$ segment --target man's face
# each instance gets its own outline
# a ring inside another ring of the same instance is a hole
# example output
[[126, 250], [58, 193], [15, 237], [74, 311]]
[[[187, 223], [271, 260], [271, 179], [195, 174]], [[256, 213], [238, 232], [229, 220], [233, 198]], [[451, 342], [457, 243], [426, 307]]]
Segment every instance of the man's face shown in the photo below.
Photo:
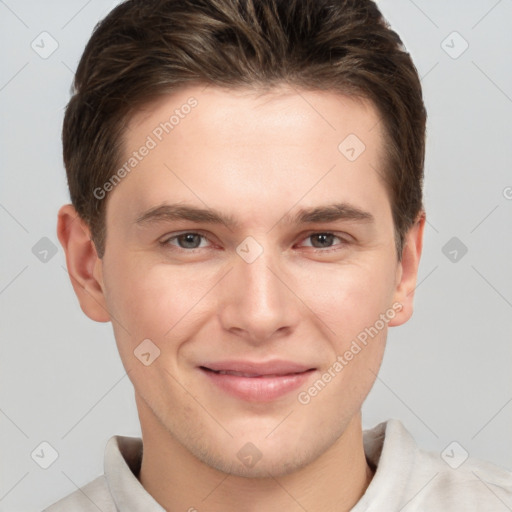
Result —
[[[283, 90], [258, 95], [249, 91], [189, 87], [154, 104], [133, 118], [125, 137], [126, 161], [137, 150], [141, 159], [112, 191], [108, 200], [106, 253], [96, 266], [122, 360], [135, 387], [143, 433], [162, 428], [199, 459], [216, 468], [237, 474], [280, 475], [307, 464], [331, 447], [358, 414], [381, 363], [388, 326], [405, 321], [396, 304], [402, 271], [395, 249], [391, 204], [380, 175], [384, 160], [382, 125], [373, 106], [332, 93]], [[176, 218], [170, 207], [177, 205], [217, 212], [234, 223]], [[300, 220], [300, 213], [341, 204], [337, 215], [312, 215]], [[252, 469], [243, 465], [244, 450], [263, 456]], [[178, 111], [168, 134], [160, 126]], [[191, 108], [183, 107], [192, 96], [198, 102]], [[150, 148], [144, 158], [138, 148], [145, 145]]]

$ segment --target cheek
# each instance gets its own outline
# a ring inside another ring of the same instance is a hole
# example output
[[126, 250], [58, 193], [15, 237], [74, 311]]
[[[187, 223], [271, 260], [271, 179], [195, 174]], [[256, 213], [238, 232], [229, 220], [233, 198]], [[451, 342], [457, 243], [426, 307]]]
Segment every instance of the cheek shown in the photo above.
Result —
[[[394, 275], [391, 265], [386, 266], [375, 261], [370, 260], [357, 264], [333, 266], [320, 266], [313, 272], [314, 278], [310, 277], [301, 291], [304, 301], [325, 323], [332, 330], [331, 334], [340, 348], [364, 329], [373, 325], [381, 314], [385, 313], [391, 306], [394, 289]], [[381, 255], [383, 261], [385, 256]]]
[[201, 273], [201, 278], [197, 279], [197, 270], [180, 268], [162, 264], [148, 265], [140, 259], [128, 260], [118, 259], [115, 265], [107, 265], [105, 273], [105, 282], [107, 290], [107, 303], [109, 310], [115, 318], [113, 322], [117, 332], [126, 340], [128, 331], [130, 335], [129, 346], [136, 345], [147, 337], [160, 346], [169, 345], [169, 340], [181, 336], [186, 338], [187, 326], [192, 325], [208, 304], [206, 298], [208, 291], [212, 286], [207, 273]]
[[316, 291], [304, 300], [331, 330], [326, 332], [330, 349], [318, 383], [313, 385], [312, 394], [316, 393], [317, 389], [325, 389], [315, 403], [319, 410], [336, 409], [337, 417], [350, 417], [360, 407], [374, 383], [382, 361], [386, 342], [388, 322], [394, 317], [395, 311], [392, 307], [394, 276], [388, 269], [393, 268], [369, 262], [365, 264], [347, 266], [325, 274], [315, 273]]

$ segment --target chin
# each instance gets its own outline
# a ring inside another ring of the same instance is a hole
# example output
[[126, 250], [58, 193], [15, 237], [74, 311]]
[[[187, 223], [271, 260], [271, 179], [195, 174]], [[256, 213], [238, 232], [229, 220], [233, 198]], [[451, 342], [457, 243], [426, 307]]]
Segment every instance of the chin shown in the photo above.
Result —
[[321, 436], [316, 428], [302, 432], [299, 428], [285, 429], [281, 432], [276, 432], [267, 438], [260, 433], [256, 435], [237, 435], [233, 438], [228, 439], [209, 438], [205, 435], [184, 439], [184, 446], [198, 459], [206, 465], [220, 472], [237, 477], [258, 479], [282, 477], [300, 470], [312, 463], [331, 447], [335, 442], [340, 433], [330, 431], [324, 428]]
[[238, 457], [226, 456], [226, 453], [218, 453], [204, 452], [196, 455], [205, 464], [221, 472], [235, 477], [257, 479], [279, 478], [297, 471], [306, 466], [312, 461], [313, 457], [308, 457], [303, 453], [298, 453], [296, 450], [290, 453], [283, 451], [279, 453], [273, 452], [271, 458], [268, 453], [261, 453], [261, 458], [251, 467], [241, 462]]

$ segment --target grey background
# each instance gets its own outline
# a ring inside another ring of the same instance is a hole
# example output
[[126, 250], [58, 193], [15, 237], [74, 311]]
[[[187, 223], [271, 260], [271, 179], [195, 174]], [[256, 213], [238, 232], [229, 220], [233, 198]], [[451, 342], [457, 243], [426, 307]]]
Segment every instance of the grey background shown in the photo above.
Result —
[[[456, 457], [466, 452], [512, 470], [512, 387], [511, 382], [512, 334], [512, 77], [510, 53], [512, 49], [512, 1], [385, 0], [377, 3], [411, 52], [422, 79], [429, 118], [425, 194], [428, 219], [413, 318], [407, 325], [391, 329], [384, 364], [363, 411], [365, 429], [390, 417], [400, 418], [422, 447], [441, 453], [452, 441], [457, 441]], [[0, 215], [2, 248], [0, 272], [0, 310], [2, 330], [0, 366], [0, 408], [1, 446], [0, 511], [37, 511], [102, 474], [104, 444], [111, 435], [140, 435], [132, 389], [118, 357], [110, 324], [95, 324], [82, 314], [65, 270], [65, 259], [55, 234], [57, 210], [68, 198], [61, 154], [60, 129], [74, 69], [94, 26], [117, 2], [97, 0], [45, 1], [0, 1], [1, 73], [0, 77], [1, 159]], [[30, 455], [45, 440], [58, 452], [58, 459], [47, 469], [42, 469]], [[59, 43], [56, 51], [44, 59], [30, 46], [34, 40], [41, 52], [52, 48], [45, 30]]]

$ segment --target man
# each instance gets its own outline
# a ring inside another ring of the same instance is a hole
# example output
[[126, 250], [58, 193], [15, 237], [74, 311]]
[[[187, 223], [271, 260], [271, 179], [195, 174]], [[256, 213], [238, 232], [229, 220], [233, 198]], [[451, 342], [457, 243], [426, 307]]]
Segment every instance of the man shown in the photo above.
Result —
[[46, 510], [252, 511], [492, 510], [512, 500], [511, 473], [474, 459], [454, 471], [435, 455], [419, 450], [401, 423], [393, 419], [362, 433], [361, 407], [374, 382], [383, 356], [388, 328], [405, 323], [411, 316], [425, 220], [422, 191], [426, 115], [416, 68], [372, 1], [205, 0], [193, 2], [139, 0], [120, 4], [96, 27], [76, 71], [75, 92], [66, 110], [63, 131], [64, 157], [72, 202], [59, 211], [58, 234], [66, 254], [69, 275], [83, 311], [93, 320], [112, 323], [120, 357], [134, 386], [143, 439], [114, 436], [105, 449], [105, 474]]

